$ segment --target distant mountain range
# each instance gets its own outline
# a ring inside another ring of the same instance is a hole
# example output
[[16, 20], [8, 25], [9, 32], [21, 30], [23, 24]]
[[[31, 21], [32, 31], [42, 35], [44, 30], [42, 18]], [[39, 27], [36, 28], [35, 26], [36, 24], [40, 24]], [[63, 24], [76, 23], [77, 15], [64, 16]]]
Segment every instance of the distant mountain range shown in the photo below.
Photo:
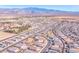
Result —
[[0, 8], [0, 14], [23, 14], [32, 15], [30, 14], [35, 15], [79, 15], [79, 12], [66, 11], [56, 10], [52, 9], [48, 9], [40, 8], [28, 7], [30, 8]]

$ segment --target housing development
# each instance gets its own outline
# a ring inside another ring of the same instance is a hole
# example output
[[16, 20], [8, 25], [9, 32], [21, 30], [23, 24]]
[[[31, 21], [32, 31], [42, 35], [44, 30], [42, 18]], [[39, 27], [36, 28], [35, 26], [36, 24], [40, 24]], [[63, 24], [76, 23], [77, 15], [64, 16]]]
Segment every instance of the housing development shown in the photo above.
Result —
[[78, 53], [79, 51], [79, 15], [74, 12], [57, 11], [56, 9], [56, 11], [52, 10], [48, 10], [42, 11], [42, 10], [38, 8], [34, 8], [33, 10], [33, 8], [19, 9], [15, 8], [17, 9], [0, 9], [0, 53]]

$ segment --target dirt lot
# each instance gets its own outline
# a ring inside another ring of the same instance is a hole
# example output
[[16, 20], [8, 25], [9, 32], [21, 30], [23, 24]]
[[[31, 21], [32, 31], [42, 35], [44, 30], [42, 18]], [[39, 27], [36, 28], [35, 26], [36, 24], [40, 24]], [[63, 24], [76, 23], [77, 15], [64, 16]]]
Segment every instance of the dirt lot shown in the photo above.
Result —
[[2, 40], [13, 36], [17, 34], [8, 33], [0, 31], [0, 40]]

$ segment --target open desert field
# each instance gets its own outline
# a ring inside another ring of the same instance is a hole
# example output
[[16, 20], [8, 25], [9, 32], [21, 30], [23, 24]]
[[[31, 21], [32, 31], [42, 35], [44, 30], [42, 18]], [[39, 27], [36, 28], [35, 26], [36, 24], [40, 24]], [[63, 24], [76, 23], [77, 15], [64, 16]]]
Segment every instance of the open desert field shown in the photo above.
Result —
[[9, 33], [0, 31], [0, 41], [8, 38], [16, 35], [16, 34]]

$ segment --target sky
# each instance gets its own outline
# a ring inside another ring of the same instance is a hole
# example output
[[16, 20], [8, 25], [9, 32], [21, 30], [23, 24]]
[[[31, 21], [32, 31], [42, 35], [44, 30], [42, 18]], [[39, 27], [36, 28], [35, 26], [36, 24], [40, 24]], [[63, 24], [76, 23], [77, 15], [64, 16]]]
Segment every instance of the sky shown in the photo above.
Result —
[[41, 8], [52, 9], [65, 11], [77, 11], [75, 12], [79, 11], [79, 5], [0, 5], [0, 8], [25, 8], [32, 7]]

